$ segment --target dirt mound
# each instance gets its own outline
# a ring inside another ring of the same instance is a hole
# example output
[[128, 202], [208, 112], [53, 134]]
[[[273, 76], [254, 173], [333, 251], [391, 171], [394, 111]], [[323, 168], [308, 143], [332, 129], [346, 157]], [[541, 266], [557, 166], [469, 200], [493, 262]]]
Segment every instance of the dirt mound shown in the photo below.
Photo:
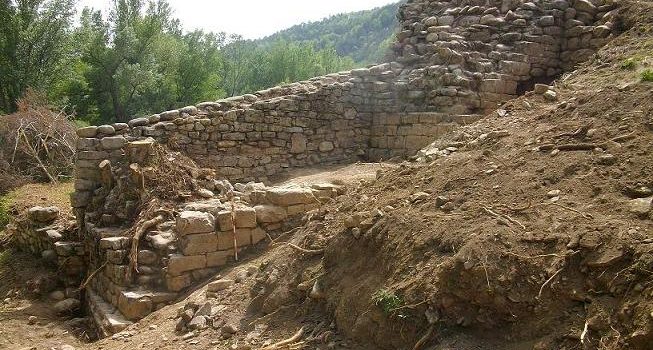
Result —
[[653, 104], [650, 98], [652, 84], [646, 81], [653, 38], [650, 34], [650, 10], [650, 3], [636, 2], [636, 8], [627, 8], [624, 22], [628, 30], [579, 69], [560, 78], [554, 87], [511, 101], [483, 121], [470, 126], [437, 144], [445, 153], [434, 152], [431, 162], [407, 164], [384, 172], [370, 186], [362, 186], [317, 215], [292, 239], [296, 244], [312, 249], [326, 249], [322, 263], [275, 261], [272, 270], [280, 269], [298, 284], [283, 284], [268, 293], [263, 305], [275, 301], [277, 306], [296, 302], [297, 287], [317, 277], [310, 290], [325, 297], [324, 310], [346, 334], [375, 348], [392, 349], [429, 345], [434, 349], [649, 349], [653, 341], [653, 227], [651, 207], [653, 192], [651, 145], [653, 141]]

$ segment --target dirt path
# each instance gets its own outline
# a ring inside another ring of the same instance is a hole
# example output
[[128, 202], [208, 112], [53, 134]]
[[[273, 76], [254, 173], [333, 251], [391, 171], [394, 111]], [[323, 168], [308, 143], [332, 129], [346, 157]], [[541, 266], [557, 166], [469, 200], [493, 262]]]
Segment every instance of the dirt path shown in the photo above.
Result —
[[72, 327], [67, 326], [75, 322], [65, 322], [54, 314], [48, 303], [37, 301], [30, 301], [19, 297], [3, 303], [0, 307], [0, 349], [23, 350], [53, 350], [71, 350], [66, 345], [78, 348], [83, 344], [73, 335]]
[[346, 165], [336, 165], [293, 170], [289, 175], [289, 178], [277, 184], [278, 185], [296, 184], [301, 185], [309, 185], [319, 183], [335, 183], [339, 182], [347, 185], [356, 184], [361, 181], [370, 181], [376, 178], [377, 171], [395, 168], [397, 165], [389, 163], [357, 163]]

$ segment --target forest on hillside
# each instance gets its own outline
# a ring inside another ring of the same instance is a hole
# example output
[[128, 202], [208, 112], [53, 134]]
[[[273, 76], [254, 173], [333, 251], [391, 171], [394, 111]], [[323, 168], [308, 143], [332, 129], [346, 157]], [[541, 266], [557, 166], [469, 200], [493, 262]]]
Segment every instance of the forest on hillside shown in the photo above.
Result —
[[75, 12], [76, 0], [0, 0], [0, 73], [0, 115], [16, 112], [20, 98], [29, 90], [43, 93], [52, 106], [85, 122], [95, 124], [129, 120], [135, 116], [145, 115], [179, 107], [241, 94], [363, 65], [377, 55], [382, 42], [388, 40], [393, 30], [390, 17], [394, 18], [393, 5], [356, 14], [334, 16], [322, 22], [300, 25], [260, 41], [247, 41], [236, 35], [200, 31], [185, 31], [166, 0], [114, 0], [109, 14], [86, 8], [80, 14]]
[[317, 22], [303, 23], [279, 32], [258, 41], [263, 45], [273, 44], [279, 40], [300, 43], [311, 43], [316, 49], [334, 48], [340, 56], [346, 56], [358, 63], [376, 63], [383, 59], [391, 42], [393, 35], [398, 27], [396, 16], [400, 4], [406, 0], [398, 2], [374, 9], [350, 13], [338, 14]]

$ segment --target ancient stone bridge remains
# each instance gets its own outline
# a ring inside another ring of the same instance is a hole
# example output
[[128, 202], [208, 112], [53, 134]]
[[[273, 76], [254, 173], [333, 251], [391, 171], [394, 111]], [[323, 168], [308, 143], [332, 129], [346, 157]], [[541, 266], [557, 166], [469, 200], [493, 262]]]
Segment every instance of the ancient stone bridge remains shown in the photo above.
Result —
[[390, 62], [326, 76], [214, 102], [206, 102], [121, 123], [79, 129], [75, 192], [72, 197], [78, 220], [83, 232], [86, 263], [90, 272], [103, 267], [91, 283], [87, 293], [90, 307], [107, 333], [118, 331], [132, 320], [138, 319], [176, 298], [179, 292], [212, 273], [235, 256], [237, 250], [263, 242], [269, 233], [294, 225], [295, 219], [342, 191], [338, 186], [322, 185], [312, 188], [271, 188], [258, 184], [240, 185], [240, 200], [224, 202], [216, 199], [180, 205], [177, 217], [150, 230], [138, 251], [139, 271], [133, 275], [129, 270], [128, 252], [133, 240], [127, 234], [125, 207], [111, 209], [106, 205], [121, 191], [103, 177], [107, 165], [118, 168], [134, 163], [129, 149], [146, 140], [163, 144], [188, 156], [202, 166], [215, 169], [219, 176], [234, 181], [257, 181], [268, 182], [291, 168], [408, 156], [459, 125], [473, 122], [495, 109], [497, 105], [532, 89], [535, 83], [546, 83], [590, 57], [611, 38], [618, 25], [618, 0], [460, 0], [446, 1], [412, 0], [400, 8], [401, 25]]

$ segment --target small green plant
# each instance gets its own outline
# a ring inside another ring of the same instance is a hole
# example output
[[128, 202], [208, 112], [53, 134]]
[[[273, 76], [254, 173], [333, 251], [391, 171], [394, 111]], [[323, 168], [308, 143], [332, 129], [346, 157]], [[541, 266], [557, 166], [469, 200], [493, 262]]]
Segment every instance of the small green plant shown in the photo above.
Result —
[[[386, 289], [380, 289], [372, 295], [372, 300], [375, 305], [381, 308], [381, 309], [386, 316], [389, 316], [402, 307], [404, 303], [402, 298], [398, 296], [393, 292]], [[400, 312], [401, 313], [396, 313], [398, 317], [404, 318], [407, 316]]]
[[10, 222], [10, 201], [8, 197], [6, 196], [0, 196], [0, 231], [4, 230], [5, 226]]
[[81, 128], [90, 126], [90, 124], [88, 121], [79, 119], [74, 119], [73, 121], [75, 125], [77, 128]]
[[653, 69], [645, 69], [645, 70], [641, 72], [641, 75], [642, 81], [649, 82], [653, 82]]
[[633, 70], [637, 67], [638, 63], [636, 59], [632, 58], [629, 58], [622, 62], [622, 63], [620, 66], [621, 69], [626, 70]]

